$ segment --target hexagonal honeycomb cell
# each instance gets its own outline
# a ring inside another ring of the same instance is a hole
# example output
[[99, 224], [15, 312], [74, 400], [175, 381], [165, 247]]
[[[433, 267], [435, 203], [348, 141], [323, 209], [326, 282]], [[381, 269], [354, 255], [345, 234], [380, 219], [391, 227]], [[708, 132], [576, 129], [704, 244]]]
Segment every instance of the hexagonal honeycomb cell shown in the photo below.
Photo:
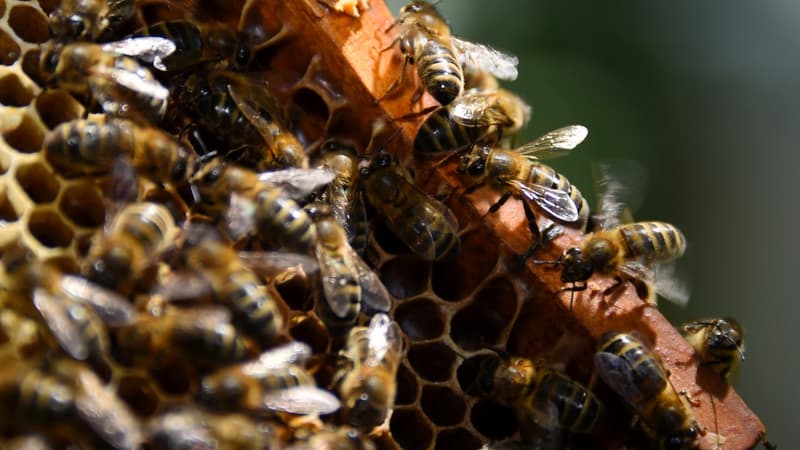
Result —
[[[499, 244], [491, 226], [462, 198], [454, 196], [446, 202], [460, 221], [461, 256], [453, 260], [433, 263], [421, 260], [393, 235], [381, 218], [371, 217], [368, 247], [363, 258], [374, 268], [393, 298], [390, 314], [401, 328], [407, 352], [397, 372], [396, 406], [385, 430], [370, 438], [382, 449], [476, 449], [485, 443], [519, 435], [515, 412], [489, 399], [469, 395], [481, 361], [500, 349], [560, 366], [581, 383], [589, 380], [594, 339], [557, 299], [526, 271], [507, 268], [508, 248]], [[87, 107], [63, 90], [38, 86], [38, 44], [50, 39], [47, 15], [55, 9], [59, 0], [0, 0], [0, 190], [0, 255], [18, 245], [67, 272], [76, 273], [94, 238], [104, 232], [108, 220], [112, 181], [105, 177], [63, 176], [46, 161], [40, 147], [49, 129], [84, 116]], [[328, 137], [356, 142], [361, 152], [367, 151], [375, 121], [401, 116], [406, 111], [413, 86], [398, 99], [379, 106], [374, 92], [383, 92], [393, 80], [375, 76], [384, 68], [347, 67], [342, 60], [358, 53], [377, 60], [384, 53], [375, 48], [361, 49], [351, 35], [360, 29], [331, 35], [326, 29], [350, 30], [339, 17], [310, 0], [285, 3], [268, 0], [238, 15], [247, 2], [160, 2], [141, 2], [139, 15], [122, 28], [126, 34], [145, 22], [210, 15], [231, 25], [242, 25], [261, 39], [276, 36], [286, 23], [288, 36], [257, 51], [259, 64], [251, 75], [264, 78], [271, 92], [283, 102], [293, 121], [292, 130], [313, 156]], [[195, 407], [201, 378], [211, 369], [195, 367], [188, 357], [171, 355], [141, 365], [119, 356], [119, 332], [108, 326], [109, 356], [91, 366], [99, 377], [129, 408], [142, 426], [172, 408]], [[316, 277], [312, 274], [295, 273], [276, 276], [259, 274], [266, 287], [276, 293], [287, 327], [279, 342], [295, 340], [309, 344], [314, 355], [308, 365], [319, 385], [331, 389], [342, 362], [337, 356], [345, 337], [327, 328], [314, 311]], [[165, 205], [180, 227], [188, 217], [205, 224], [210, 220], [191, 211], [192, 194], [187, 186], [131, 183], [135, 198]], [[163, 308], [155, 288], [144, 282], [129, 299], [139, 314], [153, 314]], [[150, 270], [158, 281], [180, 271], [179, 250], [170, 247]], [[363, 20], [374, 30], [360, 40], [391, 40], [374, 21], [388, 17], [383, 4], [375, 1]], [[0, 348], [21, 341], [24, 348], [36, 349], [32, 341], [1, 329]], [[0, 446], [28, 429], [8, 431], [0, 419]], [[243, 239], [232, 244], [237, 249], [263, 251], [259, 244]], [[395, 151], [409, 142], [406, 134], [386, 146]], [[5, 312], [18, 312], [0, 297], [0, 326]], [[262, 411], [251, 415], [263, 425], [275, 425]], [[617, 422], [627, 423], [630, 415], [616, 404]], [[248, 356], [254, 358], [262, 349], [248, 340]], [[42, 326], [42, 320], [27, 316], [27, 328]], [[311, 11], [324, 11], [323, 16], [310, 21]], [[396, 57], [387, 73], [403, 64]], [[325, 423], [337, 422], [337, 415], [322, 418]], [[362, 325], [369, 319], [362, 313], [357, 322]], [[612, 439], [609, 449], [623, 445]], [[199, 7], [184, 11], [183, 3]], [[401, 158], [408, 156], [407, 148], [398, 152]], [[70, 438], [56, 435], [54, 443]], [[30, 305], [22, 314], [32, 315]]]

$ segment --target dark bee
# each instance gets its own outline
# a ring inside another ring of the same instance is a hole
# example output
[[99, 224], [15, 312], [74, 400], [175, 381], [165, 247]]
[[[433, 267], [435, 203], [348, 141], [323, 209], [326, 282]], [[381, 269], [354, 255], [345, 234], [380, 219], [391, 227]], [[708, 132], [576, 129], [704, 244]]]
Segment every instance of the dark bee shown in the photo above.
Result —
[[175, 183], [186, 181], [194, 169], [196, 158], [194, 153], [177, 142], [173, 137], [157, 128], [137, 125], [130, 121], [122, 119], [113, 120], [79, 119], [59, 125], [46, 136], [44, 143], [45, 155], [49, 162], [63, 173], [70, 174], [91, 175], [111, 172], [120, 158], [126, 158], [139, 175], [161, 183], [170, 182]]
[[62, 40], [88, 40], [95, 41], [117, 28], [124, 22], [133, 17], [136, 10], [136, 0], [61, 0], [56, 9], [52, 11], [49, 17], [50, 30], [54, 38]]
[[657, 356], [639, 340], [630, 334], [615, 332], [608, 332], [601, 337], [594, 359], [598, 376], [629, 405], [639, 417], [644, 428], [658, 442], [658, 448], [668, 450], [695, 449], [698, 427], [689, 410], [669, 380], [666, 370]]
[[504, 358], [494, 357], [482, 362], [474, 390], [479, 394], [486, 395], [507, 406], [514, 408], [524, 423], [531, 420], [540, 427], [546, 430], [561, 429], [576, 433], [587, 433], [592, 431], [601, 413], [601, 403], [590, 391], [561, 372], [546, 368], [536, 368], [531, 360], [515, 357]]
[[730, 318], [711, 318], [695, 320], [683, 324], [682, 329], [684, 336], [699, 354], [704, 366], [708, 366], [717, 373], [726, 378], [738, 367], [740, 361], [744, 361], [744, 343], [742, 326], [735, 320]]
[[289, 118], [281, 103], [261, 84], [236, 72], [218, 70], [205, 73], [192, 73], [181, 86], [176, 98], [178, 103], [200, 127], [214, 133], [214, 140], [219, 144], [223, 153], [234, 151], [242, 155], [236, 162], [258, 170], [273, 169], [277, 167], [308, 167], [308, 160], [302, 145], [289, 130]]
[[[489, 47], [461, 40], [451, 35], [449, 27], [434, 6], [423, 1], [413, 1], [401, 9], [400, 16], [392, 26], [398, 28], [399, 35], [396, 40], [404, 57], [404, 62], [400, 77], [388, 90], [387, 94], [397, 88], [402, 82], [407, 64], [414, 64], [425, 88], [441, 105], [447, 105], [462, 94], [464, 85], [462, 65], [483, 69], [502, 79], [513, 80], [517, 77], [517, 58], [499, 52]], [[423, 92], [419, 91], [414, 95], [414, 100], [418, 99]]]
[[362, 172], [363, 187], [370, 204], [384, 216], [390, 230], [416, 254], [426, 260], [441, 260], [458, 254], [460, 250], [460, 241], [457, 235], [458, 226], [455, 218], [448, 209], [425, 194], [414, 185], [408, 173], [402, 169], [390, 154], [381, 152], [373, 159], [368, 168]]

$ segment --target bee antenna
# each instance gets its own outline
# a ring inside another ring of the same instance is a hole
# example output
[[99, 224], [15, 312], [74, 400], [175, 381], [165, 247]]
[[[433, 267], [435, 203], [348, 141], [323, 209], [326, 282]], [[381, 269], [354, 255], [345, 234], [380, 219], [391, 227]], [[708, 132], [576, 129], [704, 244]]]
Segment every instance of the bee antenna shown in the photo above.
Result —
[[390, 143], [399, 135], [402, 130], [403, 129], [398, 127], [386, 141], [379, 147], [378, 151], [381, 152], [385, 151], [386, 146]]
[[738, 353], [739, 353], [740, 357], [740, 361], [744, 361], [745, 357], [744, 352], [739, 344], [733, 339], [729, 336], [726, 338], [735, 345]]
[[574, 302], [574, 298], [575, 290], [573, 289], [571, 289], [570, 302], [570, 312], [574, 311], [573, 310]]

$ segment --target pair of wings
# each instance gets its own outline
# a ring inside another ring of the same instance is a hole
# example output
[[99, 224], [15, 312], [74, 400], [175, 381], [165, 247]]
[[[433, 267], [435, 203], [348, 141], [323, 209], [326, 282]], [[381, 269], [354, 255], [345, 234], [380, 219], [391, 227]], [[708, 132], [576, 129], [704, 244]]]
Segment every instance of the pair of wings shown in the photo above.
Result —
[[[466, 92], [445, 107], [450, 117], [458, 124], [468, 127], [478, 127], [497, 126], [504, 127], [512, 125], [514, 121], [499, 104], [498, 95], [514, 95], [512, 94], [501, 94], [497, 90], [485, 91], [480, 91]], [[524, 104], [521, 99], [517, 100]]]
[[357, 281], [360, 290], [359, 299], [361, 303], [361, 309], [365, 306], [374, 311], [388, 312], [391, 306], [389, 293], [376, 273], [370, 268], [350, 245], [345, 241], [342, 248], [337, 252], [333, 253], [325, 250], [321, 243], [317, 245], [316, 254], [321, 276], [323, 291], [331, 311], [339, 318], [344, 318], [348, 313], [351, 295], [339, 288], [344, 277], [354, 277]]
[[649, 366], [650, 370], [645, 369], [645, 365], [640, 364], [636, 368], [627, 360], [617, 355], [607, 352], [596, 352], [594, 359], [597, 375], [614, 391], [637, 411], [646, 407], [648, 402], [653, 400], [657, 396], [670, 384], [670, 388], [674, 391], [663, 368], [659, 372], [656, 368], [661, 366]]
[[515, 56], [506, 54], [489, 46], [464, 40], [451, 35], [450, 38], [457, 53], [460, 62], [467, 70], [488, 72], [499, 79], [513, 81], [517, 79], [518, 75], [517, 67], [519, 63], [519, 59]]
[[368, 367], [380, 366], [387, 357], [394, 357], [396, 354], [398, 363], [403, 353], [403, 341], [401, 332], [397, 323], [393, 321], [387, 314], [382, 313], [378, 313], [371, 319], [366, 332], [367, 339], [366, 354], [362, 364]]
[[89, 368], [78, 372], [76, 381], [81, 393], [76, 397], [75, 402], [77, 413], [104, 441], [116, 449], [125, 450], [134, 450], [140, 448], [144, 439], [138, 420], [124, 403], [110, 387], [105, 386], [102, 382]]
[[[600, 229], [609, 230], [624, 224], [633, 222], [632, 212], [639, 208], [643, 200], [646, 182], [645, 168], [636, 162], [626, 159], [618, 159], [613, 161], [596, 164], [593, 171], [597, 194], [597, 213], [592, 217]], [[651, 267], [639, 261], [628, 261], [621, 265], [620, 272], [627, 277], [645, 282], [658, 295], [679, 306], [686, 306], [690, 297], [690, 290], [684, 279], [677, 273], [674, 262], [664, 263]], [[656, 296], [651, 294], [648, 302], [655, 304]]]
[[[510, 179], [505, 182], [523, 197], [524, 201], [531, 202], [543, 210], [553, 218], [569, 223], [578, 221], [580, 217], [576, 204], [570, 197], [570, 193], [558, 189], [554, 189], [530, 182], [526, 180]], [[583, 141], [588, 136], [588, 130], [580, 125], [572, 125], [551, 131], [536, 139], [513, 150], [527, 158], [533, 160], [555, 158], [567, 154]]]

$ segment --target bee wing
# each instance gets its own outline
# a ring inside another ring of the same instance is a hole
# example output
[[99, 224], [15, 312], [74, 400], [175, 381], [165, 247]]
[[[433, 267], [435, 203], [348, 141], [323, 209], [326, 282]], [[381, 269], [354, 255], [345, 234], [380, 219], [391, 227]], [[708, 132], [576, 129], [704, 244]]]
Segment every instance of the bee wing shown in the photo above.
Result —
[[684, 307], [688, 304], [690, 293], [689, 285], [677, 274], [674, 263], [658, 264], [654, 270], [654, 288], [656, 293], [662, 297], [675, 304]]
[[400, 331], [398, 325], [389, 318], [389, 316], [383, 313], [378, 313], [371, 320], [367, 332], [367, 352], [364, 364], [368, 366], [375, 366], [381, 364], [388, 353], [393, 352], [398, 353], [402, 352], [403, 343]]
[[319, 265], [323, 290], [328, 305], [333, 313], [340, 318], [345, 318], [349, 311], [349, 307], [352, 302], [361, 302], [361, 296], [360, 285], [356, 294], [340, 288], [343, 285], [358, 283], [354, 278], [349, 280], [349, 276], [356, 277], [358, 274], [349, 269], [353, 267], [345, 259], [341, 259], [322, 248], [322, 244], [317, 244], [315, 251]]
[[451, 37], [453, 44], [458, 52], [463, 66], [465, 66], [473, 70], [482, 70], [490, 73], [500, 79], [512, 81], [517, 79], [518, 73], [517, 66], [520, 60], [515, 56], [506, 54], [488, 46], [459, 39], [455, 37]]
[[231, 96], [238, 108], [243, 114], [250, 124], [256, 129], [266, 145], [270, 148], [274, 146], [274, 141], [272, 132], [267, 121], [249, 101], [245, 100], [244, 96], [240, 92], [236, 85], [228, 85], [228, 90]]
[[190, 272], [172, 272], [156, 289], [156, 294], [171, 302], [188, 302], [213, 294], [213, 288], [208, 279], [200, 273]]
[[123, 402], [119, 399], [113, 391], [103, 385], [96, 375], [91, 370], [82, 370], [78, 375], [77, 379], [82, 391], [75, 401], [78, 414], [104, 441], [116, 449], [138, 449], [144, 440], [138, 421]]
[[506, 182], [523, 196], [524, 201], [531, 201], [554, 218], [566, 222], [574, 222], [578, 220], [580, 216], [576, 206], [567, 192], [561, 190], [553, 189], [519, 180], [513, 179]]
[[572, 150], [584, 140], [588, 135], [588, 129], [580, 125], [572, 125], [551, 131], [524, 145], [515, 149], [516, 152], [529, 157], [534, 157], [538, 159], [548, 159], [563, 156]]
[[89, 345], [86, 341], [78, 328], [66, 309], [68, 307], [65, 303], [67, 299], [58, 299], [53, 296], [43, 288], [36, 288], [33, 293], [33, 304], [42, 316], [47, 325], [54, 337], [65, 351], [72, 357], [79, 360], [85, 360], [89, 354]]
[[362, 293], [362, 308], [368, 307], [371, 312], [388, 312], [391, 308], [391, 298], [386, 288], [378, 276], [363, 260], [358, 254], [351, 250], [353, 252], [351, 256], [353, 264], [357, 270]]
[[176, 51], [176, 47], [175, 43], [168, 39], [162, 37], [152, 36], [128, 37], [119, 41], [107, 43], [102, 45], [102, 50], [112, 54], [134, 57], [150, 63], [155, 68], [161, 71], [167, 70], [163, 63], [163, 59]]
[[76, 300], [90, 305], [94, 311], [103, 322], [110, 326], [120, 326], [132, 323], [135, 317], [136, 312], [131, 303], [120, 294], [97, 285], [83, 278], [71, 275], [63, 275], [60, 282], [60, 286], [67, 295]]
[[314, 168], [308, 169], [292, 168], [282, 170], [266, 172], [259, 174], [259, 180], [280, 187], [291, 198], [297, 200], [302, 200], [322, 187], [330, 183], [333, 179], [335, 175], [332, 171], [326, 168]]
[[255, 204], [245, 197], [237, 193], [232, 193], [230, 196], [229, 206], [225, 213], [228, 230], [233, 240], [236, 240], [249, 234], [255, 227], [254, 217], [255, 213]]
[[93, 74], [104, 77], [130, 90], [164, 102], [169, 98], [169, 90], [156, 80], [145, 78], [138, 70], [137, 72], [122, 69], [112, 68], [101, 66], [95, 66]]
[[598, 375], [603, 381], [608, 386], [614, 391], [623, 399], [632, 405], [637, 408], [645, 403], [648, 397], [640, 388], [633, 369], [625, 359], [611, 353], [605, 352], [597, 352], [594, 357], [595, 366]]
[[[334, 217], [344, 228], [348, 238], [348, 242], [352, 244], [361, 231], [361, 225], [367, 222], [367, 217], [365, 204], [362, 195], [360, 191], [351, 196], [343, 192], [334, 193], [330, 190], [329, 201], [332, 213]], [[359, 252], [363, 251], [363, 247], [354, 249]], [[366, 238], [362, 244], [366, 245]]]
[[548, 399], [540, 398], [546, 396], [537, 396], [536, 403], [532, 405], [534, 407], [525, 409], [525, 417], [536, 423], [537, 425], [546, 430], [556, 430], [560, 428], [559, 417], [559, 411], [557, 406], [552, 399]]
[[285, 367], [289, 365], [303, 365], [310, 357], [312, 353], [310, 346], [302, 342], [297, 341], [293, 341], [272, 349], [261, 354], [258, 359], [259, 364], [266, 367], [273, 368]]
[[268, 392], [264, 397], [263, 404], [266, 410], [287, 412], [293, 414], [303, 415], [316, 414], [322, 415], [333, 413], [341, 407], [339, 399], [334, 395], [315, 386], [296, 386], [290, 388], [277, 390]]
[[597, 195], [597, 209], [600, 213], [595, 214], [595, 221], [599, 223], [600, 229], [609, 229], [624, 223], [633, 222], [632, 212], [638, 210], [643, 201], [647, 183], [647, 173], [645, 168], [637, 162], [629, 159], [617, 158], [618, 159], [607, 160], [593, 165], [593, 176], [595, 188]]
[[247, 267], [264, 277], [271, 278], [280, 274], [293, 267], [299, 267], [306, 274], [315, 273], [319, 268], [317, 261], [313, 258], [307, 255], [296, 253], [277, 251], [264, 252], [246, 251], [241, 251], [238, 255]]
[[465, 94], [457, 98], [447, 106], [447, 110], [450, 116], [455, 122], [465, 126], [472, 127], [495, 125], [505, 126], [513, 122], [512, 120], [503, 110], [496, 107], [496, 94], [493, 92], [477, 92]]

